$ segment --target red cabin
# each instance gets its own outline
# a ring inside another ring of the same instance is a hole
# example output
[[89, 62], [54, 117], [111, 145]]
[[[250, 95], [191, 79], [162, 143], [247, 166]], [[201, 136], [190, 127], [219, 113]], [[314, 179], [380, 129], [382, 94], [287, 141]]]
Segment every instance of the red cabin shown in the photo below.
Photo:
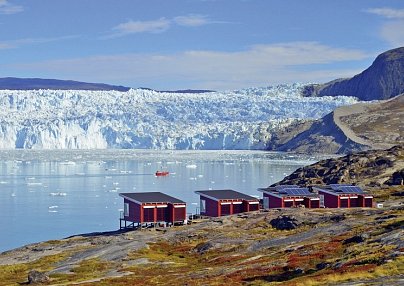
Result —
[[216, 217], [246, 212], [259, 210], [259, 199], [238, 192], [233, 190], [209, 190], [205, 191], [196, 191], [195, 193], [200, 194], [200, 214], [205, 216]]
[[283, 208], [304, 206], [306, 208], [320, 208], [320, 199], [318, 195], [310, 192], [308, 188], [301, 188], [295, 185], [280, 185], [275, 187], [263, 188], [257, 189], [263, 193], [263, 205], [264, 209], [271, 208]]
[[320, 197], [324, 202], [325, 207], [332, 208], [340, 208], [363, 207], [373, 207], [373, 196], [365, 192], [357, 186], [349, 185], [332, 184], [325, 186], [313, 187], [313, 190], [317, 191]]
[[160, 192], [144, 192], [142, 193], [121, 193], [120, 196], [124, 198], [124, 210], [120, 219], [120, 227], [123, 228], [122, 223], [124, 221], [124, 228], [128, 227], [127, 222], [130, 222], [129, 226], [132, 227], [148, 223], [154, 224], [159, 223], [169, 224], [182, 223], [182, 224], [186, 223], [186, 203], [176, 198], [172, 197]]

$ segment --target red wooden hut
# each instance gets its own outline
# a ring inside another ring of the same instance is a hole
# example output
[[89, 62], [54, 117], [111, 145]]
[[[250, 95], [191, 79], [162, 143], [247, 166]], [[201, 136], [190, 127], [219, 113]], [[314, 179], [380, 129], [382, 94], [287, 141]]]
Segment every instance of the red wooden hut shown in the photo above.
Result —
[[229, 215], [246, 212], [259, 210], [259, 199], [247, 195], [233, 190], [225, 189], [227, 190], [216, 190], [196, 191], [195, 193], [200, 194], [200, 214], [205, 216], [218, 217], [226, 215]]
[[283, 208], [304, 206], [306, 208], [320, 208], [320, 199], [318, 195], [310, 192], [308, 188], [301, 188], [295, 185], [280, 185], [275, 187], [261, 188], [257, 190], [263, 192], [263, 208]]
[[335, 184], [324, 186], [314, 186], [313, 190], [318, 192], [319, 195], [324, 202], [325, 207], [332, 208], [340, 208], [363, 207], [373, 207], [373, 196], [364, 192], [359, 186]]
[[[182, 223], [186, 223], [186, 203], [183, 201], [160, 192], [143, 192], [141, 193], [120, 193], [119, 195], [124, 198], [124, 210], [120, 219], [120, 228], [128, 227], [127, 222], [129, 222], [129, 226], [138, 226], [147, 223], [155, 224], [160, 223], [169, 224]], [[124, 221], [124, 227], [122, 224]]]

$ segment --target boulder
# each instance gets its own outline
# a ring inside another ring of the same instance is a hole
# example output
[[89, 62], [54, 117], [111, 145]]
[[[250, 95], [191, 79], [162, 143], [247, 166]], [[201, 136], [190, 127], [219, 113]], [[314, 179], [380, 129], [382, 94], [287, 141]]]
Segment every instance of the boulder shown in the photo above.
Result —
[[30, 270], [28, 274], [28, 284], [37, 284], [46, 283], [50, 281], [49, 276], [48, 276], [44, 273], [40, 272], [36, 270]]
[[277, 229], [280, 230], [291, 230], [297, 228], [301, 223], [293, 216], [280, 216], [276, 218], [271, 220], [270, 223], [272, 227]]

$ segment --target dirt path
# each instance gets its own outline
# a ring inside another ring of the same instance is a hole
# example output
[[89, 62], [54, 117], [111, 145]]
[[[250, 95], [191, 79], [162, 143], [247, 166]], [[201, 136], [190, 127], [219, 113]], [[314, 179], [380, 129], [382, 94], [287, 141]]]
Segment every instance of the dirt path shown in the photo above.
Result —
[[359, 103], [350, 106], [346, 106], [340, 107], [335, 110], [333, 114], [334, 114], [333, 118], [335, 123], [349, 139], [359, 144], [370, 146], [373, 150], [374, 146], [373, 142], [370, 141], [357, 136], [349, 126], [345, 124], [341, 121], [341, 117], [366, 112], [366, 107], [369, 105], [365, 103]]

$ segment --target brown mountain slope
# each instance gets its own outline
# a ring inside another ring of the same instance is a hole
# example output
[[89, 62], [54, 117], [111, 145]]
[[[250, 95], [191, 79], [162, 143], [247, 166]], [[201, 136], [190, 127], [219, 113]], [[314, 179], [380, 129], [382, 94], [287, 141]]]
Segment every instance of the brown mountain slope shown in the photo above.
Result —
[[355, 96], [362, 100], [378, 100], [387, 99], [398, 95], [404, 92], [404, 47], [400, 47], [395, 49], [387, 51], [379, 55], [368, 69], [350, 79], [335, 80], [325, 84], [308, 86], [303, 93], [307, 96], [324, 96], [329, 95], [333, 96], [340, 95]]
[[404, 144], [404, 125], [402, 121], [404, 117], [404, 94], [388, 100], [369, 103], [359, 103], [351, 106], [347, 106], [338, 108], [333, 112], [318, 120], [311, 124], [303, 125], [296, 125], [294, 130], [289, 130], [281, 131], [280, 134], [285, 133], [296, 134], [295, 136], [282, 144], [269, 144], [270, 148], [279, 151], [288, 151], [318, 153], [347, 153], [357, 151], [372, 149], [383, 149], [398, 145]]

